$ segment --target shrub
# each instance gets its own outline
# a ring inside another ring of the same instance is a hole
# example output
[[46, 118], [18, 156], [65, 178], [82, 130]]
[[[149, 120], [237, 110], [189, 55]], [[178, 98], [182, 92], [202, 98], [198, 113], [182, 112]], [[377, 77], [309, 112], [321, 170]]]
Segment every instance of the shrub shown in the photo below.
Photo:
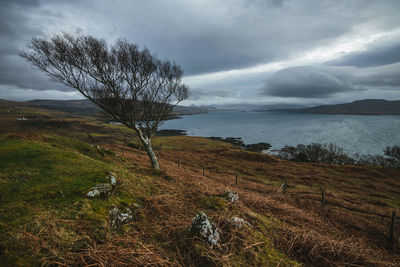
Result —
[[313, 143], [308, 145], [298, 144], [296, 147], [292, 146], [285, 146], [279, 151], [278, 156], [284, 159], [289, 160], [303, 162], [313, 162], [333, 164], [350, 164], [354, 163], [354, 159], [353, 159], [346, 154], [343, 149], [333, 144], [325, 144]]
[[400, 168], [400, 146], [395, 146], [391, 147], [386, 147], [384, 151], [384, 154], [390, 158], [387, 158], [388, 163], [390, 166], [391, 167], [396, 168]]

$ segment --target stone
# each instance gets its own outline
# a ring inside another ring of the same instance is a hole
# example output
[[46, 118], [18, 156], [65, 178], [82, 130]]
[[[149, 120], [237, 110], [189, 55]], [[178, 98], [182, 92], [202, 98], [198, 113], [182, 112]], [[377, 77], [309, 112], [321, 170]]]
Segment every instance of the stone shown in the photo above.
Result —
[[124, 224], [131, 222], [133, 219], [133, 214], [131, 209], [127, 208], [125, 208], [122, 210], [116, 207], [112, 207], [109, 211], [110, 217], [110, 227], [114, 229], [118, 229], [119, 228]]
[[217, 245], [220, 239], [219, 234], [219, 229], [212, 223], [204, 212], [198, 212], [193, 219], [189, 230], [192, 234], [197, 235], [206, 239], [211, 245], [211, 247]]
[[91, 190], [85, 195], [90, 198], [98, 198], [96, 197], [103, 198], [107, 197], [111, 194], [112, 190], [113, 189], [111, 184], [99, 184], [91, 188]]
[[236, 228], [242, 228], [244, 225], [251, 226], [248, 222], [241, 218], [237, 217], [232, 217], [230, 221], [229, 222], [230, 225]]
[[108, 179], [110, 183], [113, 187], [115, 187], [117, 183], [116, 179], [114, 175], [110, 174], [111, 175], [107, 175], [106, 177], [107, 181]]
[[229, 202], [234, 203], [238, 201], [239, 197], [237, 192], [232, 190], [227, 190], [226, 192], [225, 190], [224, 196]]

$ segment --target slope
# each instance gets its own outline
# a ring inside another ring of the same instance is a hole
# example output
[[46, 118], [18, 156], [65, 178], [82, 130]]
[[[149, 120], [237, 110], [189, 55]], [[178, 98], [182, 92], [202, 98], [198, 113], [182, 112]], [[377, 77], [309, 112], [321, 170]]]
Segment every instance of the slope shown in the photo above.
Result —
[[[165, 266], [234, 265], [294, 266], [303, 264], [314, 266], [354, 265], [378, 265], [395, 266], [400, 259], [397, 245], [387, 241], [391, 210], [400, 211], [399, 171], [377, 168], [288, 162], [266, 155], [239, 150], [224, 142], [194, 137], [159, 137], [153, 142], [160, 155], [161, 172], [152, 170], [144, 153], [125, 144], [138, 142], [131, 131], [121, 126], [104, 124], [83, 118], [71, 118], [67, 114], [9, 106], [1, 110], [0, 161], [0, 188], [1, 194], [0, 242], [1, 264], [10, 266], [49, 265], [117, 265], [124, 266], [152, 264]], [[213, 248], [204, 240], [189, 233], [188, 229], [195, 213], [202, 210], [220, 227], [221, 243]], [[86, 194], [94, 184], [106, 182], [106, 175], [113, 173], [119, 182], [111, 195], [103, 199], [87, 199]], [[114, 206], [121, 208], [130, 207], [133, 211], [133, 220], [115, 231], [109, 225], [109, 209]], [[227, 223], [233, 216], [244, 218], [251, 226], [239, 229], [233, 228]], [[222, 195], [228, 188], [239, 192], [239, 202], [235, 204], [227, 202]], [[278, 193], [278, 188], [285, 177], [289, 184], [286, 194]], [[321, 188], [326, 190], [327, 206], [322, 208], [320, 202]], [[235, 171], [238, 171], [238, 185], [235, 184]], [[26, 120], [16, 120], [21, 117], [30, 118]]]

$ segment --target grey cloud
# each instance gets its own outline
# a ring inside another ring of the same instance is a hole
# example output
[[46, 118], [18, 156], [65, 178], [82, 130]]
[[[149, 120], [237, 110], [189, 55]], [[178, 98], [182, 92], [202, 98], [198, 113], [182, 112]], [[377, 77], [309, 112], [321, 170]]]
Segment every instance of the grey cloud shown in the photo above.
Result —
[[262, 94], [274, 96], [287, 97], [318, 98], [331, 96], [338, 93], [367, 90], [371, 89], [388, 90], [396, 90], [400, 92], [400, 63], [396, 63], [383, 66], [363, 68], [359, 68], [342, 66], [333, 67], [319, 66], [308, 66], [288, 68], [277, 72], [267, 79], [265, 84], [262, 88]]
[[351, 54], [345, 56], [339, 59], [326, 63], [326, 65], [337, 66], [344, 66], [367, 67], [385, 65], [400, 62], [400, 43], [396, 43], [392, 44], [387, 44], [385, 43], [374, 46], [365, 51]]
[[[67, 91], [71, 89], [50, 81], [46, 76], [31, 67], [16, 55], [33, 36], [44, 36], [55, 32], [68, 31], [93, 34], [111, 42], [120, 37], [147, 47], [161, 58], [174, 60], [183, 67], [186, 75], [209, 73], [223, 70], [240, 69], [267, 63], [273, 61], [282, 61], [308, 50], [330, 44], [358, 27], [388, 31], [400, 26], [400, 17], [397, 12], [400, 8], [400, 2], [353, 0], [355, 1], [269, 0], [253, 1], [249, 0], [171, 1], [158, 0], [148, 1], [125, 1], [119, 0], [112, 3], [107, 0], [67, 1], [42, 0], [32, 1], [27, 0], [19, 1], [4, 0], [0, 12], [0, 85], [12, 85], [16, 87], [41, 90], [48, 89]], [[302, 97], [326, 97], [333, 94], [384, 83], [382, 86], [394, 86], [398, 81], [390, 75], [383, 82], [378, 78], [372, 79], [374, 69], [370, 70], [372, 74], [350, 74], [355, 69], [342, 67], [338, 70], [317, 68], [307, 75], [305, 69], [297, 71], [303, 89], [295, 89], [295, 82], [290, 71], [284, 71], [269, 81], [273, 86], [263, 88], [267, 92], [282, 96], [296, 95]], [[255, 88], [260, 88], [262, 80], [259, 76], [240, 78], [228, 81], [206, 82], [197, 86], [223, 97], [241, 90], [248, 96], [255, 95]], [[394, 43], [391, 48], [383, 39], [381, 45], [386, 52], [372, 51], [362, 54], [355, 54], [335, 63], [337, 65], [360, 66], [375, 66], [396, 62], [398, 54]], [[201, 94], [194, 92], [193, 97], [200, 98]], [[288, 77], [288, 81], [284, 82], [284, 77]], [[321, 84], [316, 87], [315, 81]]]
[[213, 90], [201, 88], [195, 88], [191, 90], [191, 92], [190, 99], [196, 101], [196, 100], [200, 100], [206, 98], [212, 98], [219, 97], [223, 98], [232, 96], [233, 94], [233, 92], [228, 90]]
[[[126, 37], [131, 41], [146, 46], [161, 57], [173, 59], [184, 67], [186, 75], [205, 73], [224, 70], [245, 68], [270, 61], [284, 59], [301, 51], [329, 44], [338, 37], [350, 32], [357, 25], [361, 25], [368, 21], [372, 24], [388, 29], [400, 23], [400, 18], [395, 10], [400, 9], [400, 2], [385, 3], [371, 0], [367, 5], [364, 1], [250, 1], [246, 0], [197, 2], [189, 1], [163, 1], [123, 2], [109, 7], [109, 1], [98, 1], [92, 2], [81, 2], [76, 9], [66, 6], [64, 12], [72, 12], [70, 19], [78, 18], [87, 24], [85, 26], [97, 25], [100, 34], [107, 38]], [[90, 31], [96, 31], [95, 27], [85, 27]]]
[[29, 16], [30, 13], [35, 13], [41, 6], [40, 1], [27, 1], [3, 1], [5, 8], [0, 9], [0, 36], [1, 40], [0, 51], [0, 85], [4, 85], [13, 87], [38, 90], [49, 90], [70, 91], [71, 89], [65, 86], [50, 80], [46, 75], [30, 66], [21, 58], [17, 55], [20, 50], [24, 49], [29, 39], [33, 36], [43, 36], [44, 34], [41, 28], [34, 26], [37, 22]]
[[289, 68], [279, 71], [270, 77], [263, 88], [265, 94], [283, 97], [301, 97], [305, 98], [326, 97], [338, 92], [346, 91], [351, 89], [350, 87], [333, 75], [321, 69], [309, 67], [295, 67], [293, 68]]
[[369, 87], [376, 87], [385, 89], [396, 89], [400, 88], [400, 62], [396, 63], [382, 66], [357, 69], [354, 71], [350, 81], [357, 85], [361, 85]]

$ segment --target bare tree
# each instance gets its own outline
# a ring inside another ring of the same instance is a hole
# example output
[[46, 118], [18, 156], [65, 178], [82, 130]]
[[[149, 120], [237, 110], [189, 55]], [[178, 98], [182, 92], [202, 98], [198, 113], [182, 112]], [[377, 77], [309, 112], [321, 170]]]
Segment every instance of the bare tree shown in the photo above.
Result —
[[146, 49], [140, 50], [136, 44], [132, 44], [124, 40], [117, 41], [113, 46], [109, 47], [104, 40], [89, 36], [63, 34], [54, 36], [48, 39], [42, 38], [34, 38], [29, 42], [28, 50], [18, 53], [26, 60], [58, 81], [77, 90], [84, 96], [97, 105], [115, 120], [136, 131], [149, 157], [153, 168], [158, 169], [159, 165], [155, 153], [153, 152], [151, 140], [155, 133], [161, 121], [167, 118], [173, 107], [183, 100], [188, 98], [189, 88], [181, 82], [183, 72], [180, 66], [167, 60], [161, 61]]

